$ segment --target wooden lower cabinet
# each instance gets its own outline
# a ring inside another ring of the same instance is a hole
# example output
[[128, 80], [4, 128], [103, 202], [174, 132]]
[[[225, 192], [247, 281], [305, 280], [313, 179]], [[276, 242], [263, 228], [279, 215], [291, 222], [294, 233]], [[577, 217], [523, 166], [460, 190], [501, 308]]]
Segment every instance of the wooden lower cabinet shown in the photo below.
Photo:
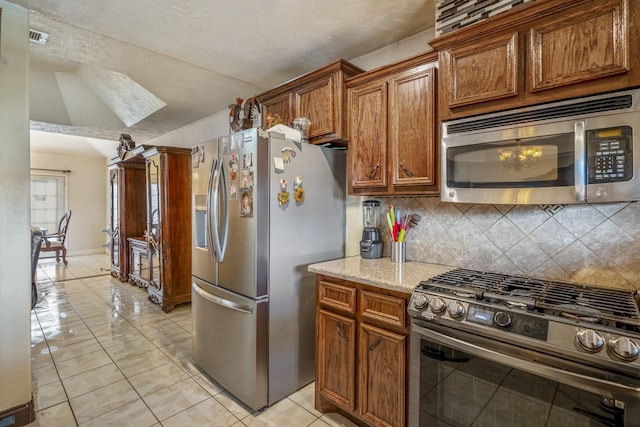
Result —
[[318, 326], [318, 358], [326, 362], [318, 365], [316, 389], [322, 396], [339, 406], [352, 411], [356, 409], [355, 394], [355, 382], [356, 331], [355, 320], [331, 313], [324, 310], [319, 310], [317, 321]]
[[406, 425], [407, 404], [408, 328], [406, 313], [407, 301], [411, 295], [334, 278], [317, 275], [316, 353], [316, 390], [315, 405], [317, 410], [324, 412], [339, 412], [360, 424], [375, 427], [402, 427]]
[[360, 412], [363, 420], [374, 426], [405, 426], [405, 412], [404, 408], [405, 398], [406, 371], [405, 366], [407, 337], [402, 335], [362, 323], [359, 327], [359, 370]]

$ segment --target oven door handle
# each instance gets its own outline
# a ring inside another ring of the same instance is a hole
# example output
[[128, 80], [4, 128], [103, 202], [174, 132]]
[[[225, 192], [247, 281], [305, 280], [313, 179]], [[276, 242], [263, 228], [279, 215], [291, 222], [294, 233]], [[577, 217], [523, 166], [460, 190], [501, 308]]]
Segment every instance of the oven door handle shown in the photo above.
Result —
[[622, 395], [640, 398], [640, 388], [630, 386], [563, 370], [542, 364], [525, 360], [501, 353], [449, 336], [433, 331], [412, 323], [411, 329], [421, 336], [432, 340], [436, 343], [448, 346], [453, 348], [476, 356], [550, 379], [559, 382], [586, 390], [598, 395], [610, 394], [606, 397], [618, 398]]

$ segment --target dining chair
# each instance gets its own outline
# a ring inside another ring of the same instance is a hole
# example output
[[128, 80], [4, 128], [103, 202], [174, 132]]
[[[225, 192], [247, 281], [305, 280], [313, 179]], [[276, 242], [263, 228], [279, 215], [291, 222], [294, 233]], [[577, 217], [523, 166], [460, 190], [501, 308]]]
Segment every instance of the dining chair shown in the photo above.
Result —
[[58, 228], [56, 233], [48, 234], [44, 235], [40, 250], [42, 252], [56, 252], [56, 261], [59, 262], [60, 258], [60, 252], [62, 252], [63, 263], [67, 266], [66, 254], [67, 250], [65, 246], [65, 242], [72, 211], [70, 210], [65, 212], [59, 221]]

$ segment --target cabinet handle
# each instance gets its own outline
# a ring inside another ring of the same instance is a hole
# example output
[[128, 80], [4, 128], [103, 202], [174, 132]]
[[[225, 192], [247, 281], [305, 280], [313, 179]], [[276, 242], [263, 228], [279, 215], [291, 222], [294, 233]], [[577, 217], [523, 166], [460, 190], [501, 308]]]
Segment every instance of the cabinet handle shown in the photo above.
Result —
[[348, 342], [348, 338], [344, 332], [341, 323], [338, 323], [337, 326], [337, 331], [340, 337], [346, 342]]
[[381, 337], [380, 339], [379, 337], [373, 344], [368, 347], [369, 352], [370, 351], [373, 351], [382, 341]]
[[372, 179], [375, 177], [380, 166], [380, 165], [378, 162], [372, 169], [368, 175], [368, 179]]
[[410, 177], [416, 176], [415, 175], [415, 173], [414, 173], [407, 168], [406, 167], [403, 163], [404, 162], [400, 162], [399, 165], [400, 167], [405, 173], [407, 175]]

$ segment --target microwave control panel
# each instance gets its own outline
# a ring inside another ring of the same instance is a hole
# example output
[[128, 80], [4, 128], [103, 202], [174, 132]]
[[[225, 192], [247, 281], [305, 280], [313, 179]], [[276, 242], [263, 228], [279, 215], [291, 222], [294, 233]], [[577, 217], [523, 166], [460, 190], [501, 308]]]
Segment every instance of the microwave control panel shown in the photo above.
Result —
[[633, 171], [632, 128], [628, 126], [620, 126], [619, 127], [591, 130], [586, 131], [588, 184], [628, 181], [633, 177]]

